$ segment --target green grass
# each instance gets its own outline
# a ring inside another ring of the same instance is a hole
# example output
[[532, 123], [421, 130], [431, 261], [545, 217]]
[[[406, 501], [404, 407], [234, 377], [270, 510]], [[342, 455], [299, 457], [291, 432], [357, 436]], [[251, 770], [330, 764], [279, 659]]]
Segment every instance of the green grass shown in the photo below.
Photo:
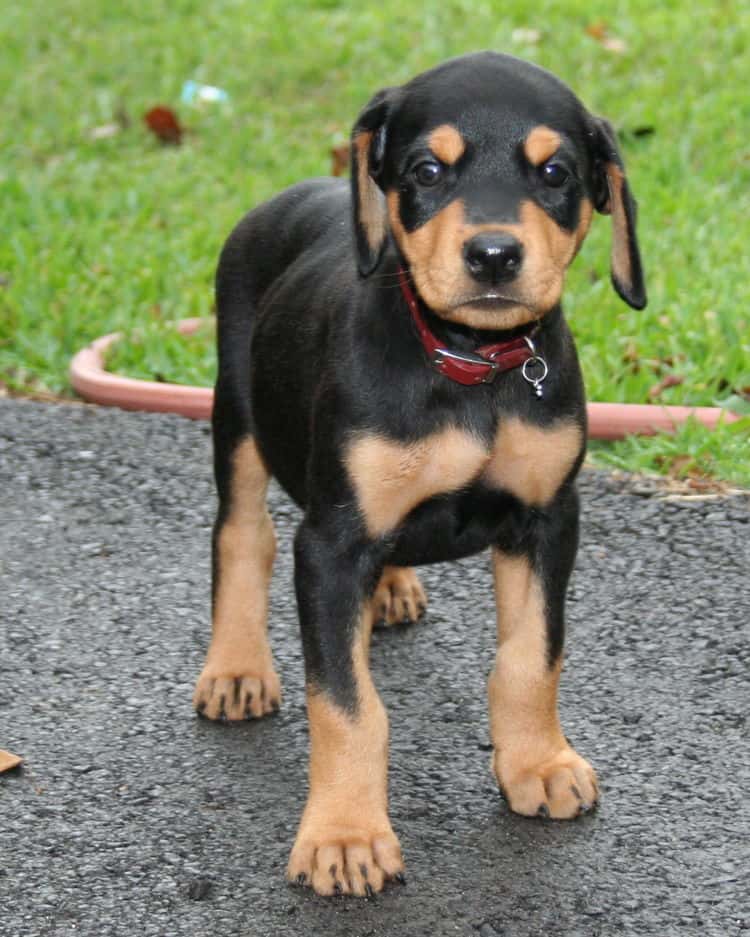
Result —
[[[331, 147], [346, 140], [354, 116], [376, 88], [400, 81], [450, 55], [488, 46], [536, 61], [569, 82], [593, 111], [609, 116], [622, 131], [631, 185], [639, 199], [641, 246], [648, 277], [650, 305], [643, 313], [628, 309], [613, 293], [608, 282], [609, 222], [600, 217], [569, 277], [565, 306], [576, 335], [591, 399], [645, 402], [650, 388], [671, 373], [685, 380], [661, 395], [660, 402], [712, 405], [747, 396], [750, 385], [750, 279], [746, 267], [750, 237], [750, 95], [746, 94], [750, 41], [750, 7], [732, 2], [660, 3], [632, 0], [609, 4], [448, 0], [441, 3], [345, 3], [334, 0], [215, 0], [156, 0], [148, 6], [99, 0], [29, 1], [5, 5], [0, 15], [0, 91], [3, 107], [0, 153], [0, 381], [12, 390], [70, 394], [66, 371], [73, 352], [100, 334], [121, 329], [134, 338], [115, 349], [111, 366], [135, 376], [211, 384], [214, 364], [209, 335], [180, 341], [168, 326], [175, 319], [212, 313], [212, 273], [223, 238], [246, 209], [297, 179], [329, 172]], [[750, 487], [748, 423], [714, 433], [693, 426], [674, 437], [632, 441], [596, 450], [596, 459], [684, 474], [699, 471], [678, 457], [694, 454], [701, 471]], [[181, 147], [163, 147], [142, 127], [141, 114], [155, 103], [175, 106], [190, 131]], [[232, 103], [196, 109], [179, 105], [181, 84], [190, 78], [226, 88]], [[608, 51], [585, 31], [597, 19], [628, 46], [622, 55]], [[90, 130], [111, 121], [119, 107], [130, 116], [130, 126], [110, 139], [93, 140]], [[541, 30], [539, 43], [511, 39], [517, 27]], [[654, 134], [637, 138], [627, 131], [651, 125]]]

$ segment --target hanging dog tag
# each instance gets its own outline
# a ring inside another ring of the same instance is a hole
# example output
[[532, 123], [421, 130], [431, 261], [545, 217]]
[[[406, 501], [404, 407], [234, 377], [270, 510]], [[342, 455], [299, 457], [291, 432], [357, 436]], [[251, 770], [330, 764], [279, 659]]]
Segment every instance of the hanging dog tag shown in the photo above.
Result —
[[543, 391], [542, 384], [548, 374], [548, 367], [546, 361], [536, 353], [536, 349], [531, 339], [526, 336], [526, 341], [532, 354], [523, 364], [522, 369], [522, 376], [533, 387], [535, 395], [540, 399], [543, 395]]

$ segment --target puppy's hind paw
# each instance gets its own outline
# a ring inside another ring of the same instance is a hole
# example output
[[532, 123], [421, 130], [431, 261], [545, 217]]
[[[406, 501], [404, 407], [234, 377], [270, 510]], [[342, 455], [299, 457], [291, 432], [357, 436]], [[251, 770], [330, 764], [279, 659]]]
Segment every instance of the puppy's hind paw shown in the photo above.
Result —
[[372, 600], [373, 605], [374, 621], [378, 624], [388, 626], [401, 623], [413, 623], [423, 616], [427, 606], [427, 596], [421, 583], [413, 568], [387, 566], [384, 570]]

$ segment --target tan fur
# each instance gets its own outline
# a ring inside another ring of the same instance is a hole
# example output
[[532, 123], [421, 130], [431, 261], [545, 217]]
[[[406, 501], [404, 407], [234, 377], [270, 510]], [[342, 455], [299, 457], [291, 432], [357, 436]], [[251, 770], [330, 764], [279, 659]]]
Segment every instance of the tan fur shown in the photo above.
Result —
[[574, 751], [564, 737], [559, 723], [557, 700], [561, 661], [549, 666], [544, 597], [541, 584], [525, 557], [509, 556], [494, 549], [493, 558], [498, 625], [498, 647], [496, 661], [488, 684], [491, 733], [494, 747], [493, 765], [498, 782], [514, 811], [532, 816], [546, 809], [553, 818], [570, 818], [597, 800], [596, 775], [591, 766]]
[[368, 244], [373, 251], [378, 251], [386, 235], [386, 214], [381, 192], [369, 174], [369, 150], [373, 133], [364, 131], [358, 134], [354, 140], [354, 145], [357, 155], [357, 175], [359, 206], [359, 217], [366, 234]]
[[617, 281], [629, 286], [632, 282], [632, 272], [630, 260], [628, 230], [622, 192], [624, 181], [624, 176], [618, 165], [609, 162], [606, 167], [607, 180], [610, 194], [609, 206], [611, 211], [613, 229], [611, 255], [611, 272]]
[[[466, 223], [464, 203], [459, 199], [454, 200], [423, 225], [411, 233], [406, 232], [399, 218], [398, 194], [392, 190], [387, 196], [389, 221], [397, 243], [407, 259], [419, 294], [428, 307], [448, 320], [479, 329], [508, 329], [521, 326], [541, 317], [559, 301], [563, 289], [565, 272], [573, 259], [587, 230], [591, 215], [590, 204], [582, 209], [581, 222], [574, 233], [561, 228], [540, 207], [528, 199], [521, 203], [519, 224], [470, 224]], [[497, 288], [499, 292], [518, 303], [493, 310], [471, 305], [470, 299], [484, 290], [473, 280], [464, 265], [463, 247], [473, 236], [485, 232], [507, 232], [517, 238], [524, 247], [524, 259], [519, 277]]]
[[385, 566], [372, 600], [372, 610], [375, 621], [387, 625], [417, 621], [425, 611], [427, 603], [427, 597], [420, 581], [413, 569], [391, 566]]
[[348, 445], [345, 460], [369, 534], [375, 538], [395, 529], [415, 506], [434, 496], [458, 491], [481, 476], [484, 482], [507, 491], [529, 505], [544, 505], [550, 501], [571, 469], [583, 445], [583, 434], [575, 424], [566, 422], [542, 429], [514, 418], [501, 421], [493, 446], [489, 447], [464, 431], [451, 426], [408, 445], [375, 435], [358, 435]]
[[531, 131], [524, 142], [524, 152], [529, 163], [534, 166], [538, 166], [547, 161], [559, 148], [562, 141], [559, 134], [545, 125], [539, 125]]
[[487, 459], [487, 447], [466, 432], [453, 428], [447, 428], [410, 444], [404, 444], [374, 435], [357, 436], [347, 445], [346, 464], [357, 494], [358, 502], [370, 536], [376, 537], [395, 529], [411, 510], [423, 501], [435, 495], [457, 491], [471, 482], [480, 472]]
[[504, 226], [519, 239], [524, 246], [524, 260], [519, 281], [523, 290], [533, 293], [533, 305], [538, 314], [547, 313], [559, 300], [563, 290], [565, 273], [578, 248], [577, 235], [563, 229], [540, 207], [530, 200], [521, 202], [520, 225]]
[[304, 881], [322, 895], [333, 895], [338, 889], [344, 893], [365, 894], [368, 884], [374, 892], [380, 891], [386, 880], [402, 872], [403, 866], [399, 844], [390, 824], [387, 806], [388, 728], [387, 716], [369, 673], [367, 651], [372, 615], [368, 605], [363, 611], [353, 650], [353, 666], [359, 701], [357, 714], [353, 716], [337, 707], [326, 695], [310, 685], [306, 690], [310, 731], [310, 792], [287, 870], [290, 881]]
[[466, 145], [464, 140], [459, 131], [453, 125], [445, 124], [433, 129], [428, 138], [428, 144], [432, 152], [439, 160], [448, 165], [454, 165], [464, 153]]
[[465, 222], [465, 210], [462, 200], [454, 200], [424, 224], [411, 233], [407, 233], [400, 222], [398, 195], [394, 190], [387, 194], [390, 225], [397, 242], [407, 259], [419, 293], [424, 302], [436, 312], [447, 313], [451, 308], [450, 297], [455, 296], [466, 280], [461, 252], [463, 243], [470, 236], [468, 227]]
[[580, 216], [575, 237], [575, 254], [577, 254], [590, 228], [593, 214], [593, 204], [589, 199], [585, 198], [581, 201], [580, 212]]
[[208, 718], [236, 720], [265, 715], [278, 707], [280, 700], [280, 684], [274, 669], [267, 633], [268, 588], [275, 552], [275, 537], [272, 522], [265, 504], [269, 475], [252, 437], [238, 444], [232, 458], [231, 496], [229, 513], [220, 531], [218, 542], [218, 586], [214, 603], [212, 636], [203, 670], [197, 682], [193, 699], [194, 706]]
[[582, 430], [575, 424], [570, 422], [557, 423], [547, 428], [534, 427], [516, 418], [501, 419], [496, 437], [491, 459], [484, 471], [482, 478], [487, 484], [509, 492], [526, 504], [540, 506], [547, 504], [554, 496], [580, 454], [584, 442]]

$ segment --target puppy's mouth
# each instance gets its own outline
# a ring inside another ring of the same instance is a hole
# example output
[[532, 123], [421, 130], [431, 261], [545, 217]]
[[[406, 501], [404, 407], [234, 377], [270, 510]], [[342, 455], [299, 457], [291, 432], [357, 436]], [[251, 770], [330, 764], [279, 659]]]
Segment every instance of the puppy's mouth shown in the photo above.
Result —
[[523, 306], [527, 305], [518, 297], [515, 297], [502, 293], [494, 291], [488, 291], [483, 293], [460, 297], [453, 305], [454, 309], [469, 306], [484, 309], [489, 311], [496, 310], [500, 312], [511, 307]]

